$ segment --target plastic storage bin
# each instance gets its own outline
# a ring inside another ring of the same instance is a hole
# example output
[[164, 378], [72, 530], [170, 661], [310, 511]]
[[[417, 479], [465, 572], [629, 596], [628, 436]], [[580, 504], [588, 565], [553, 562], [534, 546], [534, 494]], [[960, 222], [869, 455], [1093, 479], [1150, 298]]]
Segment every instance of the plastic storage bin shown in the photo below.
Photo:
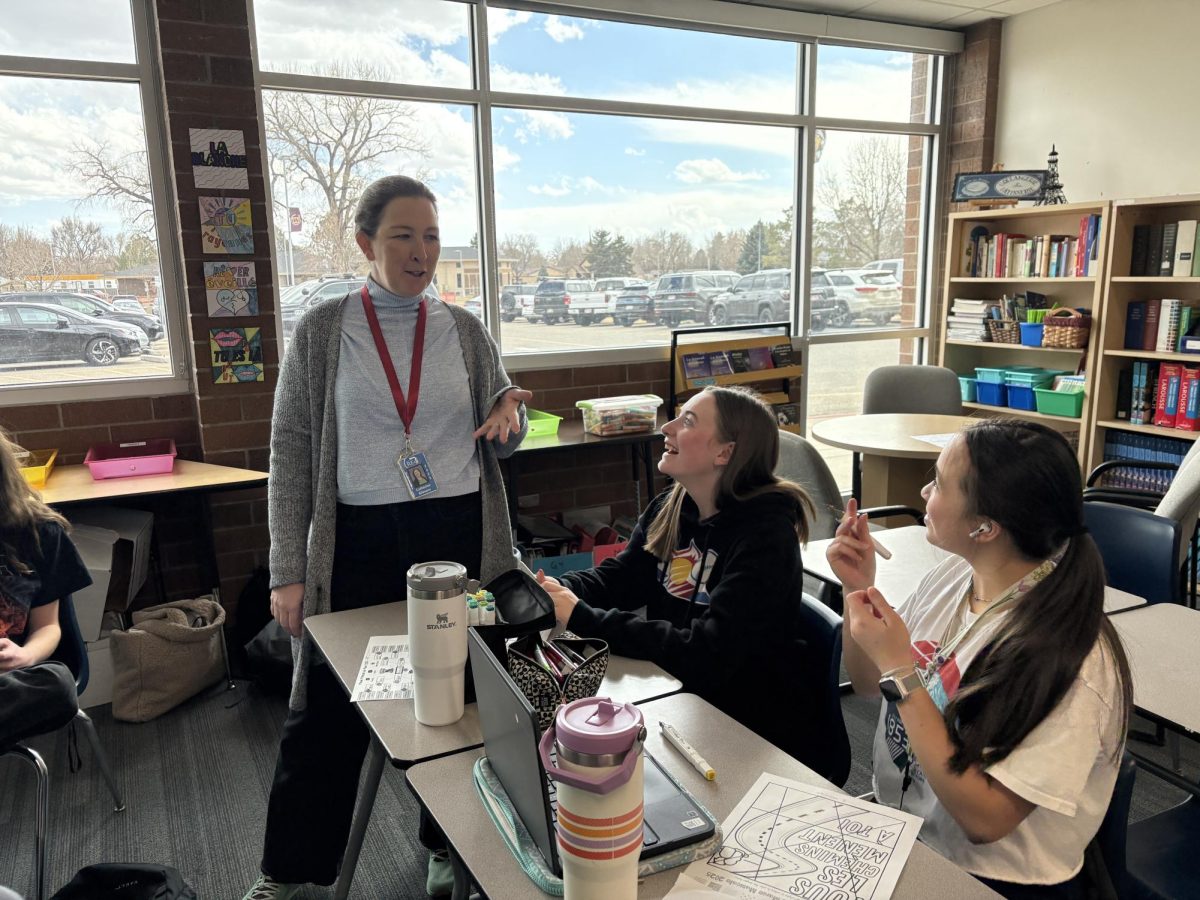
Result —
[[968, 376], [959, 376], [960, 387], [962, 400], [965, 402], [976, 402], [977, 395], [976, 384], [976, 379]]
[[54, 467], [58, 451], [57, 449], [27, 451], [27, 455], [19, 460], [21, 473], [29, 484], [36, 488], [44, 487]]
[[980, 385], [984, 383], [1001, 384], [1005, 383], [1005, 375], [1008, 370], [1004, 368], [984, 367], [975, 368], [976, 378]]
[[532, 409], [527, 409], [528, 427], [527, 438], [537, 438], [555, 436], [563, 417]]
[[1037, 411], [1044, 414], [1075, 418], [1080, 418], [1085, 395], [1084, 391], [1065, 392], [1042, 388], [1035, 388]]
[[649, 432], [655, 428], [658, 408], [664, 401], [656, 395], [642, 394], [578, 401], [575, 406], [582, 410], [584, 429], [589, 433], [601, 436]]
[[977, 386], [978, 403], [995, 406], [1006, 406], [1008, 389], [1006, 384], [978, 380]]
[[171, 473], [176, 455], [176, 449], [173, 439], [152, 439], [144, 441], [96, 444], [89, 449], [84, 460], [95, 480], [128, 476]]
[[1019, 323], [1020, 333], [1020, 344], [1027, 346], [1038, 347], [1042, 346], [1044, 326], [1042, 323]]

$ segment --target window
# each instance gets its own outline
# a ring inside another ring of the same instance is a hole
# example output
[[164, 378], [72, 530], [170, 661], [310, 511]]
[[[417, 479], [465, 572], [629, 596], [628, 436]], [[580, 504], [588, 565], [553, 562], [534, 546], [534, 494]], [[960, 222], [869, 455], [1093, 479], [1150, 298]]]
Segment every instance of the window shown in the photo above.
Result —
[[[171, 206], [154, 200], [163, 196], [161, 122], [148, 129], [145, 102], [154, 100], [156, 79], [139, 42], [148, 40], [143, 5], [125, 0], [71, 4], [70, 15], [63, 15], [63, 4], [26, 5], [0, 27], [0, 121], [4, 121], [4, 173], [0, 219], [0, 301], [17, 293], [39, 306], [22, 306], [19, 317], [8, 316], [7, 329], [30, 329], [25, 339], [11, 332], [0, 352], [0, 404], [169, 392], [188, 388], [182, 327], [164, 316], [162, 271], [179, 272], [173, 241], [162, 245], [164, 258], [160, 261], [160, 234], [175, 225], [158, 221], [155, 212]], [[142, 311], [119, 310], [111, 303], [118, 294], [132, 299]], [[138, 328], [149, 343], [143, 349], [131, 328]], [[175, 308], [175, 282], [171, 282], [169, 302]]]

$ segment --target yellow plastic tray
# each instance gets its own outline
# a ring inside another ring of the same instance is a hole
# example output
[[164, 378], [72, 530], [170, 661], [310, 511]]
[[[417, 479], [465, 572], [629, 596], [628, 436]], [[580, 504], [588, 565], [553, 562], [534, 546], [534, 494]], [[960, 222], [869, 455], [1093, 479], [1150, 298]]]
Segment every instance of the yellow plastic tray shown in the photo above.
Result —
[[44, 487], [50, 475], [56, 461], [58, 450], [53, 448], [48, 450], [36, 450], [30, 451], [30, 458], [27, 465], [21, 467], [21, 473], [29, 484], [36, 488]]

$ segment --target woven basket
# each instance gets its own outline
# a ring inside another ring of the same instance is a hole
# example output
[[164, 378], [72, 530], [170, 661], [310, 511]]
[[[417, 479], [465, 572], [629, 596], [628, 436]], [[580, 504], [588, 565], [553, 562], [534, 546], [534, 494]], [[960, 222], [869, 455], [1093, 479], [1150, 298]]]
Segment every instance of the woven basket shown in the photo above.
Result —
[[1086, 347], [1090, 332], [1092, 317], [1070, 308], [1059, 308], [1051, 311], [1044, 317], [1043, 346], [1056, 348], [1075, 349]]
[[990, 320], [986, 320], [989, 333], [992, 342], [997, 343], [1020, 344], [1020, 337], [1019, 324], [1014, 320]]

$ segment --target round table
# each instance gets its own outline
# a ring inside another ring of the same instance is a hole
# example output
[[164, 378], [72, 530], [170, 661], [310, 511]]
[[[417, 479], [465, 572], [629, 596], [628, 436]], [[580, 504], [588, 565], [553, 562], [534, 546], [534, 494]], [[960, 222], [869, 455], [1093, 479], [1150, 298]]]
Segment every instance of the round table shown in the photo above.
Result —
[[925, 509], [920, 490], [931, 478], [934, 461], [942, 449], [935, 444], [916, 439], [915, 435], [954, 433], [979, 419], [969, 416], [897, 413], [847, 416], [814, 423], [811, 430], [814, 439], [833, 446], [853, 451], [862, 455], [861, 507], [866, 508], [897, 504]]

